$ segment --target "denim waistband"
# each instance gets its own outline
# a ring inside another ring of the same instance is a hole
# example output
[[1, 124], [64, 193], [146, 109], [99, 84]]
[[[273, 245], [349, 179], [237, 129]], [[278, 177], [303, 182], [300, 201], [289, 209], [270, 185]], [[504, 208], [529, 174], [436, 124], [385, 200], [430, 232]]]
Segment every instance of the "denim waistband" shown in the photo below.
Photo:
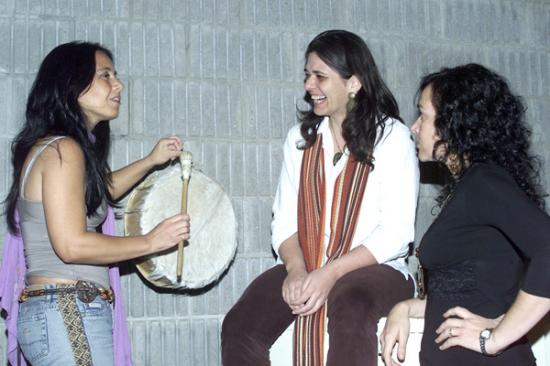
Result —
[[55, 284], [35, 285], [31, 285], [23, 289], [19, 297], [19, 302], [23, 302], [27, 301], [29, 297], [53, 295], [74, 294], [78, 297], [78, 299], [85, 303], [90, 303], [98, 296], [103, 300], [109, 301], [111, 304], [114, 300], [114, 295], [111, 289], [98, 288], [96, 285], [91, 282], [85, 281], [78, 281], [74, 284]]

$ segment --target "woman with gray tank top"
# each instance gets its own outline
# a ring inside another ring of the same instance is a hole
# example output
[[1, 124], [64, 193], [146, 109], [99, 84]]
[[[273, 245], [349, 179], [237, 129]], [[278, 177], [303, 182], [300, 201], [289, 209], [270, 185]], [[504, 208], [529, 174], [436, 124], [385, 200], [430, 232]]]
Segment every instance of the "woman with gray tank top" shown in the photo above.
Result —
[[20, 293], [17, 326], [17, 341], [26, 359], [34, 365], [113, 365], [118, 358], [114, 352], [120, 352], [113, 344], [112, 305], [113, 298], [109, 283], [109, 265], [170, 248], [189, 237], [189, 216], [179, 214], [165, 220], [145, 236], [119, 237], [103, 234], [99, 228], [107, 216], [108, 206], [112, 206], [153, 168], [178, 157], [183, 144], [176, 136], [160, 139], [148, 156], [112, 173], [108, 164], [110, 137], [109, 121], [118, 116], [123, 85], [117, 77], [111, 52], [98, 44], [83, 42], [72, 42], [55, 47], [43, 61], [28, 97], [25, 124], [12, 143], [13, 180], [6, 201], [7, 224], [11, 234], [21, 236], [24, 244], [27, 267], [24, 290]]

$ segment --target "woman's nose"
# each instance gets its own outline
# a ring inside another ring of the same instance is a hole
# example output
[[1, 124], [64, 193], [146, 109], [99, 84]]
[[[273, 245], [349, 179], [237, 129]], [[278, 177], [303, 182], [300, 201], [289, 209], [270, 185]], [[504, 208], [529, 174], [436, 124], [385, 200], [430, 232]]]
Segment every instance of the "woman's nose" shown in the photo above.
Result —
[[307, 91], [312, 90], [314, 86], [314, 82], [312, 77], [310, 75], [308, 78], [307, 76], [304, 82], [304, 89]]
[[418, 133], [419, 123], [420, 125], [419, 121], [419, 118], [411, 125], [410, 129], [412, 133], [416, 135]]
[[113, 84], [113, 89], [118, 90], [122, 90], [124, 87], [124, 85], [122, 81], [117, 77], [115, 77], [112, 86]]

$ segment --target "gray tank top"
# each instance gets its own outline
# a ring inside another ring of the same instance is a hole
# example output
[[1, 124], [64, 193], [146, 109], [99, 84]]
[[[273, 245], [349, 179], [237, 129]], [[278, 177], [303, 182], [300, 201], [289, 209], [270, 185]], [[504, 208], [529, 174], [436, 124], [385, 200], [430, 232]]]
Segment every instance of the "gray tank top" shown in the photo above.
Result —
[[[49, 239], [42, 202], [25, 200], [23, 194], [27, 178], [38, 156], [53, 142], [66, 136], [57, 136], [49, 139], [46, 143], [32, 158], [24, 172], [21, 183], [20, 196], [17, 203], [21, 232], [25, 247], [25, 256], [27, 264], [27, 277], [38, 276], [90, 281], [104, 288], [109, 288], [108, 267], [103, 265], [92, 265], [64, 263], [56, 254]], [[107, 212], [107, 203], [103, 202], [97, 210], [91, 217], [87, 217], [87, 231], [94, 231], [105, 220]]]

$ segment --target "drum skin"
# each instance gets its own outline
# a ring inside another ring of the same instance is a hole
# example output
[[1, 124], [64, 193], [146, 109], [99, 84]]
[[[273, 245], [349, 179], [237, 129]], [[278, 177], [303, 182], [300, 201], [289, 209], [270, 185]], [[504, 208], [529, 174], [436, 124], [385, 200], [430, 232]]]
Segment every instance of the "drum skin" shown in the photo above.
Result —
[[[134, 261], [141, 274], [152, 284], [159, 287], [177, 289], [197, 289], [202, 288], [218, 280], [231, 263], [237, 249], [237, 225], [231, 201], [221, 186], [197, 169], [193, 169], [189, 180], [188, 201], [188, 210], [191, 220], [191, 234], [184, 250], [183, 272], [181, 282], [176, 279], [177, 246], [167, 251], [139, 258]], [[124, 214], [125, 235], [145, 235], [164, 219], [180, 212], [182, 189], [181, 168], [177, 163], [163, 170], [154, 172], [133, 190], [128, 199]]]

